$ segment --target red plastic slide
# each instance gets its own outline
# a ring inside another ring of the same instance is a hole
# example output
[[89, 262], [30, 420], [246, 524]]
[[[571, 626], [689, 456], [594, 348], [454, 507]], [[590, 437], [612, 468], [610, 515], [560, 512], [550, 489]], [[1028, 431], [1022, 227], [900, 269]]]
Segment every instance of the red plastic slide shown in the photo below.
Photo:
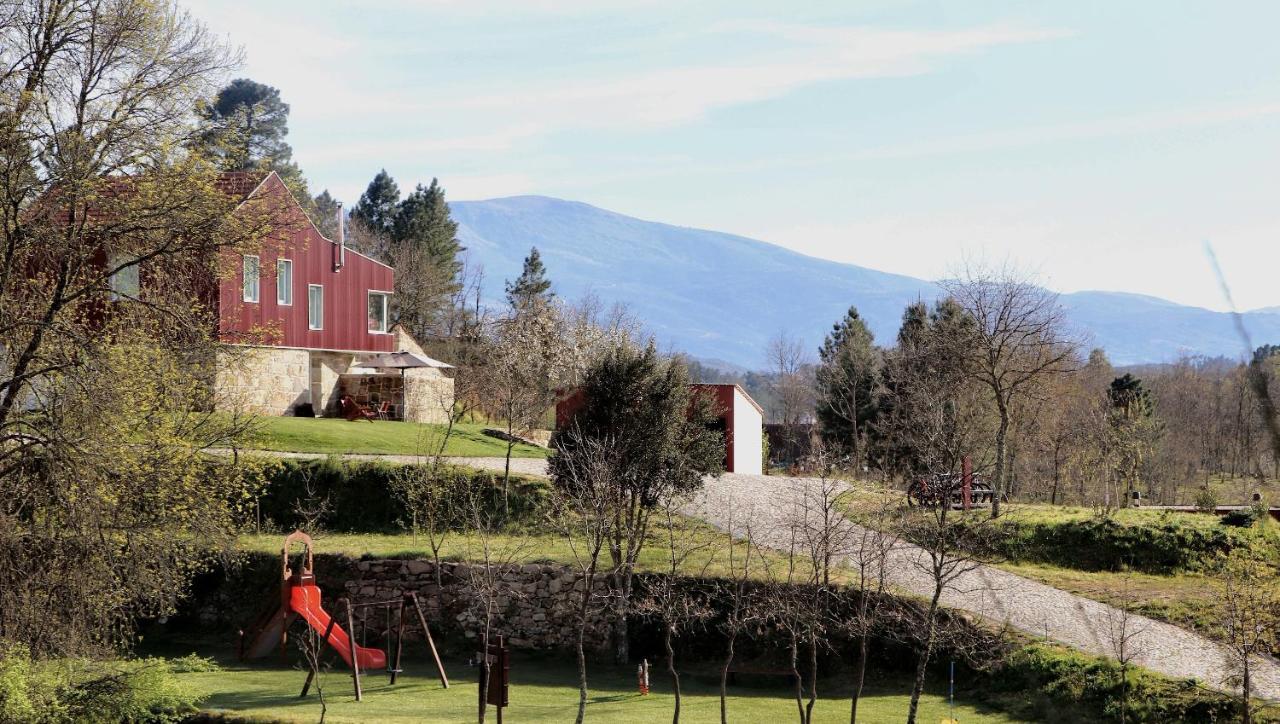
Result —
[[[304, 618], [311, 627], [322, 637], [329, 628], [332, 617], [321, 606], [321, 591], [313, 582], [290, 586], [289, 597], [292, 611]], [[386, 667], [385, 653], [382, 649], [363, 647], [357, 644], [354, 648], [360, 669], [382, 669]], [[352, 665], [351, 656], [351, 646], [348, 634], [341, 626], [334, 622], [329, 634], [328, 641], [348, 665]]]

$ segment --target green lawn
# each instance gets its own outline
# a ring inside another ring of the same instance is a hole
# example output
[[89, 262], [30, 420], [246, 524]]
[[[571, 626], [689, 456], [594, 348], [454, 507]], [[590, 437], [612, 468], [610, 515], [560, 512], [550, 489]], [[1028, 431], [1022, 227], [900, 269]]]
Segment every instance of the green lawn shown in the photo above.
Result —
[[[416, 544], [410, 534], [321, 533], [313, 535], [316, 553], [344, 555], [351, 558], [371, 557], [389, 559], [430, 559], [431, 553], [427, 539], [420, 534]], [[491, 550], [500, 552], [499, 557], [522, 563], [554, 563], [574, 565], [573, 554], [563, 536], [555, 532], [534, 530], [494, 534], [490, 539]], [[681, 518], [677, 522], [680, 545], [698, 548], [681, 567], [686, 575], [725, 576], [728, 572], [728, 540], [726, 535], [700, 520]], [[481, 539], [474, 532], [456, 532], [448, 534], [440, 558], [451, 561], [477, 560], [481, 554]], [[639, 559], [638, 570], [654, 572], [668, 570], [665, 529], [650, 529], [648, 540]], [[281, 535], [242, 535], [239, 545], [242, 550], [279, 554]], [[782, 569], [781, 554], [766, 552], [776, 571]], [[759, 562], [759, 552], [753, 552], [755, 570], [763, 578], [765, 572]], [[743, 555], [740, 547], [735, 555]], [[607, 551], [601, 555], [607, 560]]]
[[[425, 454], [434, 448], [446, 428], [442, 425], [424, 424], [395, 421], [355, 422], [334, 418], [260, 417], [251, 445], [264, 450], [334, 454], [351, 453], [409, 455]], [[455, 425], [445, 450], [446, 455], [464, 457], [503, 457], [506, 452], [506, 442], [482, 434], [483, 424], [460, 423]], [[519, 444], [512, 451], [513, 457], [539, 458], [548, 456], [548, 450], [534, 446]]]
[[[421, 652], [406, 642], [405, 672], [395, 686], [389, 686], [385, 674], [369, 674], [364, 680], [364, 701], [355, 702], [349, 670], [336, 667], [321, 676], [327, 703], [327, 722], [475, 722], [477, 690], [474, 673], [459, 656], [446, 657], [445, 664], [452, 686], [443, 690]], [[278, 662], [245, 664], [222, 658], [223, 671], [179, 674], [180, 679], [205, 695], [204, 709], [237, 720], [269, 722], [316, 722], [321, 711], [315, 691], [305, 700], [298, 697], [306, 673]], [[573, 720], [577, 703], [576, 671], [568, 659], [513, 655], [509, 702], [503, 719], [513, 722], [564, 722]], [[586, 720], [595, 723], [669, 722], [673, 703], [668, 679], [657, 670], [651, 675], [652, 689], [648, 697], [637, 694], [633, 669], [594, 663], [589, 670], [590, 694]], [[730, 719], [741, 722], [789, 721], [798, 716], [786, 680], [764, 681], [731, 687], [728, 708]], [[907, 713], [909, 685], [907, 676], [869, 684], [859, 708], [861, 722], [902, 721]], [[685, 675], [681, 721], [691, 724], [719, 722], [719, 701], [714, 677]], [[820, 698], [815, 708], [816, 722], [847, 722], [849, 702], [840, 683], [826, 682], [828, 698]], [[958, 700], [955, 717], [965, 724], [998, 724], [1019, 721], [989, 707]], [[921, 704], [919, 721], [931, 724], [948, 716], [944, 682], [933, 680]], [[487, 721], [494, 721], [492, 708]]]

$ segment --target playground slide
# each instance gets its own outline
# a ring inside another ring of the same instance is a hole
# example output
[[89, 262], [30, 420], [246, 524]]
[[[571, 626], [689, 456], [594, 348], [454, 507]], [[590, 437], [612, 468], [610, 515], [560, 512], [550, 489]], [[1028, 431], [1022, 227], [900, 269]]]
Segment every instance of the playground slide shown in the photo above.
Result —
[[[290, 608], [304, 619], [320, 636], [324, 635], [330, 624], [331, 618], [321, 605], [321, 591], [316, 585], [301, 585], [290, 587]], [[363, 647], [357, 644], [355, 648], [360, 669], [382, 669], [386, 667], [386, 656], [382, 649]], [[329, 634], [329, 642], [348, 665], [352, 665], [348, 633], [335, 622]]]

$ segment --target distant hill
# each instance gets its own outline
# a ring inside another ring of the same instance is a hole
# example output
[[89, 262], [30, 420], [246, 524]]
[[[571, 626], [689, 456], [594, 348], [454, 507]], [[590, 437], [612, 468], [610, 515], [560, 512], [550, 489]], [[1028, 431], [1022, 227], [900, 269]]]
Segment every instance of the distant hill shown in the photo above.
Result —
[[[882, 345], [893, 342], [904, 306], [917, 299], [933, 300], [939, 293], [937, 285], [929, 281], [806, 256], [772, 244], [740, 236], [640, 220], [581, 203], [537, 196], [450, 203], [462, 242], [485, 268], [486, 296], [500, 299], [503, 281], [516, 277], [530, 246], [538, 246], [557, 293], [574, 299], [591, 290], [606, 303], [623, 302], [656, 334], [662, 344], [725, 367], [763, 368], [766, 342], [781, 329], [800, 337], [816, 350], [826, 332], [851, 304], [857, 307]], [[1061, 297], [1073, 320], [1119, 365], [1168, 361], [1183, 353], [1237, 356], [1243, 352], [1229, 315], [1135, 294], [1108, 292], [1078, 292]], [[1280, 314], [1253, 311], [1244, 316], [1256, 343], [1280, 342]]]

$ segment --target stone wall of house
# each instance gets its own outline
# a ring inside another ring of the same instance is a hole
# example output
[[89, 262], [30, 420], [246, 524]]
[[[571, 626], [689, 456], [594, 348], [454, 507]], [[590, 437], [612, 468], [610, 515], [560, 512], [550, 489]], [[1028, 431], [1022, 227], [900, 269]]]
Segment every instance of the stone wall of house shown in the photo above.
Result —
[[271, 347], [225, 346], [218, 350], [215, 376], [216, 408], [222, 410], [235, 410], [272, 415], [291, 414], [297, 405], [310, 402], [310, 366], [309, 353], [305, 350]]
[[[396, 599], [408, 591], [414, 591], [427, 608], [429, 617], [438, 623], [446, 636], [474, 639], [482, 635], [488, 591], [493, 591], [494, 614], [490, 630], [503, 634], [512, 647], [527, 649], [570, 649], [576, 645], [576, 611], [585, 582], [565, 566], [537, 564], [514, 565], [495, 570], [490, 576], [481, 574], [483, 568], [456, 563], [441, 563], [441, 586], [436, 584], [435, 563], [425, 560], [369, 560], [356, 563], [357, 576], [345, 583], [346, 595], [356, 603]], [[608, 644], [608, 626], [597, 606], [589, 618], [587, 640], [590, 650], [601, 650]], [[608, 594], [603, 584], [598, 582], [595, 600], [603, 600]], [[381, 631], [371, 623], [370, 631]]]
[[433, 368], [419, 368], [405, 370], [405, 402], [404, 419], [421, 423], [446, 423], [454, 402], [454, 379], [445, 375], [441, 370]]

